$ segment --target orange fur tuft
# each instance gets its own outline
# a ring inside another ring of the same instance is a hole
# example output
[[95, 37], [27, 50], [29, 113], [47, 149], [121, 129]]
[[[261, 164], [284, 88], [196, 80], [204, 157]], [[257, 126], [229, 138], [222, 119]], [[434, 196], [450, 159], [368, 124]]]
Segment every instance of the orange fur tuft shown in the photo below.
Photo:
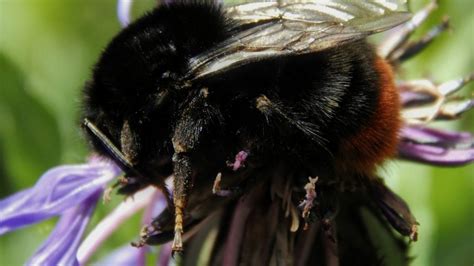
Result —
[[377, 166], [384, 162], [387, 158], [394, 156], [397, 150], [398, 140], [398, 135], [401, 125], [400, 110], [401, 106], [398, 91], [394, 83], [394, 78], [392, 68], [386, 61], [378, 57], [375, 61], [375, 68], [379, 75], [379, 79], [380, 93], [376, 110], [367, 125], [360, 130], [356, 135], [342, 141], [340, 148], [338, 164], [339, 170], [343, 173], [352, 172], [372, 176], [375, 171]]

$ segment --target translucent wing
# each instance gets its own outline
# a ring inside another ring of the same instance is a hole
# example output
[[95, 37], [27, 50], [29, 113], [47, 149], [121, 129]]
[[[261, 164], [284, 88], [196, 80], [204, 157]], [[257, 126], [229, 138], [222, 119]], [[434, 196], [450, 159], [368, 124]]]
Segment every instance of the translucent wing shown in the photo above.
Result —
[[369, 35], [389, 29], [406, 21], [410, 18], [410, 14], [406, 11], [406, 0], [380, 0], [362, 1], [340, 0], [318, 0], [308, 1], [289, 0], [285, 1], [255, 2], [226, 8], [226, 13], [237, 22], [236, 34], [211, 50], [192, 58], [188, 77], [194, 79], [202, 79], [249, 63], [289, 54], [301, 54], [319, 51], [351, 41], [363, 38]]

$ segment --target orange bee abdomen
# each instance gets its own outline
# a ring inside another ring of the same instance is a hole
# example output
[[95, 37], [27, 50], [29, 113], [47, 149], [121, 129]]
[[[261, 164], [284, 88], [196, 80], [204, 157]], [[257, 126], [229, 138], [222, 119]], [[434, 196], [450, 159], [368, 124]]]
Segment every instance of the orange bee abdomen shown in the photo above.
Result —
[[352, 136], [342, 140], [340, 144], [336, 170], [344, 172], [353, 172], [370, 176], [374, 174], [377, 166], [381, 164], [388, 158], [392, 157], [396, 154], [398, 141], [398, 135], [401, 125], [399, 93], [395, 85], [392, 68], [384, 59], [377, 57], [374, 63], [374, 67], [378, 75], [378, 85], [380, 90], [375, 111], [366, 124]]

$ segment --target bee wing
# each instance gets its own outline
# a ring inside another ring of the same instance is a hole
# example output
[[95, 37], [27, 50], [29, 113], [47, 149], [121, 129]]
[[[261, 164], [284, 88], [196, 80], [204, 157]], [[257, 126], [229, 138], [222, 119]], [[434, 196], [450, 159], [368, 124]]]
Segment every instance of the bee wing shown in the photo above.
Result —
[[411, 14], [406, 11], [406, 0], [380, 0], [362, 1], [340, 0], [324, 0], [308, 1], [289, 0], [277, 2], [256, 2], [234, 6], [226, 9], [226, 13], [237, 22], [234, 35], [211, 50], [197, 56], [191, 59], [188, 75], [191, 79], [202, 79], [249, 63], [290, 54], [302, 54], [316, 52], [348, 42], [363, 38], [375, 33], [387, 30], [408, 20]]

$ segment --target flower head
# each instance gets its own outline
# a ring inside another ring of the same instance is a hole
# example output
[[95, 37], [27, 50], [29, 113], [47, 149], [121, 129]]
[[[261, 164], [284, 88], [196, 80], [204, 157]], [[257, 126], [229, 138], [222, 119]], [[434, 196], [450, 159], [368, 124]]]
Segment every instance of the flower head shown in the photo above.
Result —
[[[85, 164], [60, 166], [47, 171], [33, 187], [23, 190], [0, 201], [0, 235], [41, 221], [56, 216], [60, 216], [58, 223], [48, 238], [28, 261], [27, 264], [64, 265], [84, 265], [113, 232], [119, 229], [122, 223], [139, 210], [145, 209], [142, 235], [156, 238], [156, 242], [166, 242], [170, 230], [169, 222], [172, 216], [167, 208], [168, 199], [151, 185], [142, 189], [123, 202], [84, 237], [91, 216], [106, 186], [123, 172], [112, 162], [94, 156]], [[333, 186], [325, 183], [320, 191], [317, 177], [309, 179], [309, 183], [299, 188], [290, 186], [282, 177], [276, 177], [271, 184], [259, 184], [245, 195], [220, 189], [221, 173], [214, 185], [215, 194], [222, 196], [226, 210], [216, 208], [214, 195], [208, 191], [196, 196], [197, 200], [191, 203], [189, 212], [195, 215], [188, 234], [183, 236], [185, 240], [195, 237], [217, 238], [210, 227], [214, 217], [224, 214], [231, 220], [222, 226], [218, 234], [223, 243], [213, 254], [227, 264], [237, 264], [241, 252], [259, 248], [256, 241], [242, 242], [249, 238], [246, 226], [255, 223], [262, 232], [275, 232], [282, 222], [294, 232], [298, 231], [301, 212], [306, 224], [307, 235], [299, 238], [294, 246], [301, 249], [294, 252], [297, 261], [304, 263], [309, 255], [308, 247], [312, 246], [320, 230], [323, 234], [326, 259], [334, 259], [336, 229], [334, 218], [338, 211], [336, 206], [323, 206], [318, 201], [318, 197], [333, 197]], [[436, 120], [454, 119], [473, 107], [473, 100], [450, 97], [472, 79], [472, 76], [439, 84], [426, 80], [398, 83], [402, 98], [404, 126], [401, 132], [398, 153], [400, 159], [441, 166], [455, 166], [474, 162], [474, 137], [470, 133], [441, 130], [428, 127], [429, 123]], [[377, 179], [368, 188], [368, 194], [374, 205], [364, 203], [364, 207], [378, 209], [383, 216], [397, 231], [413, 240], [417, 239], [417, 222], [404, 201]], [[121, 247], [98, 263], [106, 265], [144, 265], [148, 247], [135, 248], [129, 245]], [[386, 59], [401, 64], [414, 50], [418, 51], [423, 44], [399, 46], [403, 38], [409, 36], [411, 29], [403, 28], [393, 35], [392, 42], [383, 47], [385, 51], [394, 50], [386, 55]], [[121, 24], [125, 27], [130, 23], [131, 0], [119, 0], [117, 12]], [[235, 155], [234, 161], [227, 165], [235, 172], [243, 169], [250, 153], [243, 150]], [[171, 258], [171, 246], [168, 242], [162, 246], [158, 264], [167, 265]], [[410, 27], [418, 26], [434, 7], [430, 5], [411, 20]], [[307, 193], [300, 204], [292, 205], [292, 193], [299, 189]], [[270, 256], [272, 244], [269, 239], [257, 239], [266, 245], [261, 254]], [[290, 237], [278, 231], [275, 238], [279, 245], [284, 246]], [[269, 192], [273, 201], [268, 205], [262, 205], [262, 194]], [[161, 213], [164, 222], [152, 220]], [[349, 206], [359, 208], [356, 202], [351, 202]], [[361, 217], [350, 217], [358, 221], [362, 223]], [[438, 29], [433, 35], [439, 34], [443, 29]], [[323, 210], [325, 215], [315, 215]]]

